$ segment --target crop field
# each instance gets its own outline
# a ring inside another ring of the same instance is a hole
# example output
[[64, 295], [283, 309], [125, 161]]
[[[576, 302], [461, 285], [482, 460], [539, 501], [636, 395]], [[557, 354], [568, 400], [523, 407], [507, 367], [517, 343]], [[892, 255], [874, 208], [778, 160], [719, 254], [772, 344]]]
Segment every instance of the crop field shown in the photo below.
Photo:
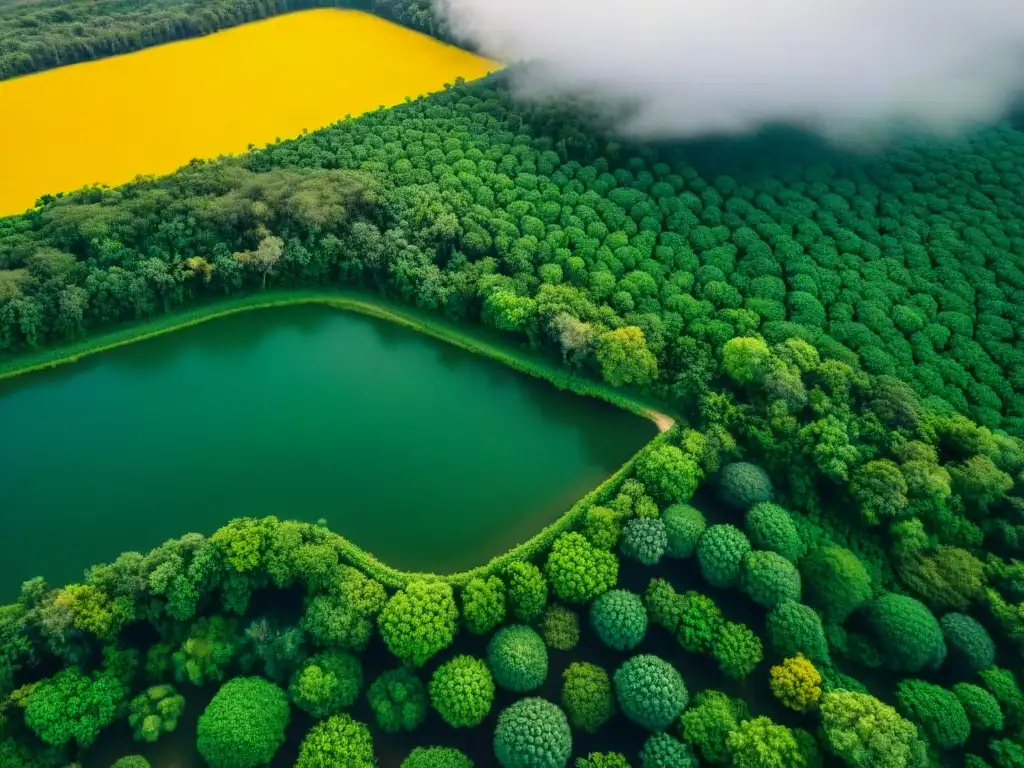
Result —
[[136, 53], [61, 68], [0, 83], [0, 112], [6, 116], [0, 123], [0, 141], [4, 159], [0, 193], [0, 215], [22, 212], [44, 194], [71, 190], [94, 183], [116, 185], [142, 174], [167, 173], [192, 160], [245, 151], [249, 144], [258, 145], [325, 126], [350, 114], [355, 115], [438, 90], [456, 78], [475, 79], [497, 68], [497, 64], [364, 12], [320, 9], [277, 17], [208, 36], [151, 48]]

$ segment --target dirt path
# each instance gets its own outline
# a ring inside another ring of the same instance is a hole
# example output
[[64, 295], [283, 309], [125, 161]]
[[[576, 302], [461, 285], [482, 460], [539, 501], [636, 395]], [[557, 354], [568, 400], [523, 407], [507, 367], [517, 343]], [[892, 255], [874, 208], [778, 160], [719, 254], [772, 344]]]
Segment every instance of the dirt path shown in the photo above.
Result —
[[675, 423], [674, 419], [666, 414], [651, 410], [647, 410], [646, 413], [647, 417], [655, 423], [659, 430], [659, 432], [664, 432], [670, 429]]

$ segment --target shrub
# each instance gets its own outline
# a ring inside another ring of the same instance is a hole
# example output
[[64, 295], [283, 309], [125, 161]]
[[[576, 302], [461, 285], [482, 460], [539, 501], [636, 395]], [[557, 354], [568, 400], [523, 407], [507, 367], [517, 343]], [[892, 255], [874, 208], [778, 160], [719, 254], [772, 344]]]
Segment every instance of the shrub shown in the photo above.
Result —
[[744, 680], [763, 658], [763, 649], [761, 641], [752, 630], [744, 624], [725, 622], [719, 632], [713, 647], [714, 658], [718, 661], [720, 669], [726, 674], [738, 680]]
[[363, 724], [353, 719], [347, 714], [333, 716], [313, 727], [302, 741], [295, 768], [338, 768], [342, 765], [346, 768], [376, 768], [377, 764], [374, 754], [372, 738], [369, 729]]
[[571, 532], [558, 536], [548, 556], [546, 570], [555, 594], [562, 600], [572, 603], [586, 603], [612, 588], [618, 579], [618, 561], [613, 553], [598, 549], [592, 545], [579, 533]]
[[772, 483], [766, 472], [759, 466], [745, 462], [735, 462], [725, 466], [722, 470], [719, 480], [719, 495], [725, 503], [737, 509], [746, 509], [755, 504], [772, 501]]
[[735, 768], [770, 768], [786, 766], [798, 766], [802, 764], [801, 750], [793, 733], [789, 728], [774, 723], [771, 719], [761, 716], [741, 722], [737, 728], [728, 735], [726, 744], [731, 756], [732, 764]]
[[27, 698], [24, 717], [26, 725], [48, 745], [63, 746], [73, 741], [83, 748], [91, 745], [103, 728], [113, 722], [126, 694], [125, 689], [113, 675], [85, 676], [76, 665], [38, 683]]
[[555, 650], [567, 651], [577, 646], [580, 636], [579, 616], [574, 612], [557, 603], [551, 605], [545, 613], [542, 628], [544, 640], [548, 647]]
[[352, 706], [358, 698], [363, 684], [363, 671], [360, 661], [353, 655], [341, 652], [325, 652], [311, 657], [296, 673], [288, 690], [296, 706], [318, 720]]
[[711, 598], [692, 591], [683, 594], [677, 634], [677, 638], [682, 646], [687, 650], [694, 653], [710, 653], [720, 630], [724, 624], [724, 618], [720, 610]]
[[816, 707], [822, 694], [821, 685], [822, 677], [811, 662], [801, 654], [797, 656], [785, 659], [780, 665], [773, 666], [770, 671], [770, 685], [772, 692], [784, 706], [799, 712], [805, 712]]
[[994, 696], [979, 686], [968, 683], [957, 683], [952, 686], [951, 690], [963, 707], [972, 729], [979, 730], [1002, 731], [1004, 723], [1004, 717], [997, 701]]
[[548, 669], [548, 658], [547, 649], [542, 638], [531, 628], [524, 625], [513, 625], [502, 629], [494, 635], [488, 645], [487, 658], [496, 685], [519, 694], [534, 690], [540, 686], [546, 678]]
[[942, 687], [920, 680], [911, 679], [901, 681], [897, 687], [897, 698], [899, 709], [905, 717], [919, 726], [923, 735], [936, 749], [947, 750], [962, 745], [970, 735], [970, 725], [964, 708], [954, 693]]
[[632, 768], [625, 756], [620, 753], [591, 753], [585, 758], [578, 758], [575, 764], [575, 768]]
[[694, 554], [697, 544], [707, 525], [704, 515], [697, 509], [687, 504], [675, 504], [668, 507], [662, 514], [661, 519], [665, 528], [667, 538], [666, 555], [673, 558], [689, 558]]
[[507, 600], [513, 616], [520, 621], [530, 622], [539, 617], [547, 603], [548, 595], [548, 583], [540, 569], [534, 564], [526, 562], [513, 562], [505, 569], [505, 581], [507, 585]]
[[938, 621], [925, 605], [919, 601], [906, 596], [890, 593], [873, 600], [868, 613], [868, 620], [881, 645], [886, 664], [890, 669], [912, 673], [937, 668], [946, 657], [946, 646]]
[[925, 745], [918, 737], [916, 726], [901, 717], [895, 709], [867, 694], [841, 690], [825, 693], [821, 701], [822, 724], [827, 743], [833, 753], [854, 768], [875, 768], [882, 765], [888, 768], [920, 768], [928, 764]]
[[635, 518], [627, 522], [623, 530], [621, 545], [621, 551], [624, 556], [647, 566], [652, 566], [659, 562], [666, 550], [668, 541], [664, 523], [660, 519], [642, 518]]
[[675, 445], [661, 444], [648, 451], [638, 459], [636, 466], [636, 476], [654, 498], [667, 505], [679, 502], [685, 503], [691, 499], [703, 474], [696, 461]]
[[808, 606], [801, 603], [789, 601], [780, 604], [770, 611], [767, 617], [766, 628], [770, 646], [779, 654], [787, 657], [801, 653], [814, 662], [821, 664], [830, 664], [829, 646], [820, 618], [816, 612]]
[[438, 581], [412, 581], [404, 589], [397, 592], [390, 598], [377, 619], [381, 635], [392, 654], [404, 661], [420, 667], [437, 653], [450, 645], [454, 638], [457, 626], [458, 614], [452, 589], [448, 584]]
[[533, 697], [519, 700], [500, 713], [494, 737], [494, 751], [500, 765], [504, 768], [563, 768], [567, 763], [572, 750], [572, 739], [569, 724], [562, 710], [548, 701]]
[[640, 644], [646, 634], [648, 619], [643, 602], [639, 596], [626, 590], [616, 589], [606, 593], [595, 600], [591, 607], [590, 616], [591, 625], [602, 642], [610, 648], [621, 651], [631, 650]]
[[703, 578], [712, 585], [722, 588], [730, 588], [738, 583], [744, 556], [751, 551], [750, 542], [738, 528], [729, 524], [709, 526], [701, 537], [696, 550], [697, 558]]
[[160, 735], [174, 731], [185, 706], [185, 700], [172, 685], [157, 685], [150, 688], [130, 701], [129, 710], [129, 725], [133, 728], [134, 739], [151, 743], [157, 741]]
[[996, 768], [1018, 768], [1024, 764], [1024, 746], [1011, 739], [1000, 739], [991, 741], [989, 745]]
[[118, 759], [110, 768], [151, 768], [149, 761], [144, 757], [137, 755], [130, 755]]
[[801, 582], [800, 575], [793, 563], [775, 552], [755, 549], [744, 556], [741, 574], [741, 580], [744, 591], [759, 604], [769, 609], [787, 600], [799, 602], [801, 597]]
[[421, 680], [411, 670], [400, 668], [395, 670], [387, 671], [376, 678], [369, 688], [367, 696], [377, 724], [386, 733], [396, 733], [403, 730], [412, 732], [424, 722], [427, 713], [428, 703], [426, 690]]
[[197, 749], [212, 768], [255, 768], [269, 763], [285, 740], [285, 731], [291, 719], [287, 697], [279, 687], [259, 677], [239, 677], [229, 681], [220, 688], [199, 718], [197, 730]]
[[334, 595], [317, 595], [308, 600], [305, 613], [299, 625], [310, 637], [315, 644], [347, 651], [358, 652], [366, 649], [373, 633], [373, 623], [369, 617], [346, 600]]
[[746, 707], [742, 701], [730, 699], [725, 693], [713, 690], [705, 690], [695, 696], [694, 705], [684, 712], [680, 718], [683, 740], [700, 753], [707, 762], [717, 765], [728, 763], [729, 753], [726, 746], [727, 735], [736, 730], [740, 722], [750, 717]]
[[486, 579], [473, 578], [462, 591], [463, 607], [463, 616], [466, 627], [473, 634], [481, 635], [490, 633], [494, 628], [504, 621], [506, 613], [506, 591], [504, 583], [497, 576], [491, 576]]
[[790, 513], [774, 503], [763, 502], [754, 505], [748, 511], [745, 518], [746, 531], [752, 544], [756, 548], [775, 552], [792, 562], [796, 562], [803, 553], [804, 546]]
[[680, 674], [671, 664], [654, 655], [642, 654], [633, 657], [624, 662], [614, 675], [614, 685], [618, 702], [621, 710], [629, 720], [653, 731], [663, 731], [682, 713], [688, 702], [688, 692]]
[[975, 619], [969, 615], [958, 613], [949, 613], [942, 617], [940, 624], [948, 649], [954, 658], [973, 670], [978, 671], [992, 667], [995, 662], [995, 645], [987, 630]]
[[845, 621], [851, 613], [869, 600], [872, 593], [870, 578], [862, 563], [852, 551], [838, 547], [829, 546], [812, 550], [800, 563], [802, 582], [806, 587], [805, 596], [806, 602], [819, 612], [826, 622], [839, 624]]
[[674, 634], [678, 628], [682, 614], [684, 598], [678, 594], [668, 581], [659, 577], [650, 581], [644, 593], [643, 602], [651, 622], [666, 629]]
[[640, 756], [642, 768], [698, 768], [688, 747], [667, 733], [655, 733], [648, 737], [642, 749]]
[[596, 547], [607, 550], [613, 550], [619, 542], [622, 531], [622, 525], [619, 514], [615, 511], [606, 507], [594, 506], [589, 509], [584, 518], [581, 530], [584, 536]]
[[602, 668], [586, 662], [573, 662], [563, 672], [563, 681], [561, 701], [570, 723], [575, 727], [589, 733], [594, 733], [614, 715], [615, 707], [610, 678], [607, 672]]
[[999, 703], [1007, 722], [1007, 726], [1014, 729], [1024, 727], [1024, 694], [1020, 689], [1012, 671], [996, 667], [978, 673], [987, 690], [989, 690]]
[[401, 764], [400, 768], [474, 768], [473, 761], [458, 749], [447, 747], [416, 747]]
[[495, 687], [491, 671], [483, 661], [467, 655], [459, 655], [436, 669], [428, 686], [432, 706], [451, 727], [475, 727], [490, 713], [495, 693]]

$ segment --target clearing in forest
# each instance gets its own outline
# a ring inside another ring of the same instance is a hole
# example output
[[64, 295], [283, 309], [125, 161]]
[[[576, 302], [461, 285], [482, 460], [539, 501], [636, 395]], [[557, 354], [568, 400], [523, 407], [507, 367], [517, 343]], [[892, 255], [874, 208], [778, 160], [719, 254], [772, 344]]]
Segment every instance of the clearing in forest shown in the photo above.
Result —
[[91, 183], [121, 184], [140, 174], [165, 174], [193, 159], [229, 154], [328, 125], [336, 120], [439, 90], [457, 78], [475, 79], [499, 68], [498, 64], [369, 14], [335, 9], [318, 9], [264, 20], [207, 36], [0, 82], [0, 154], [0, 215], [22, 212], [43, 194], [69, 191]]

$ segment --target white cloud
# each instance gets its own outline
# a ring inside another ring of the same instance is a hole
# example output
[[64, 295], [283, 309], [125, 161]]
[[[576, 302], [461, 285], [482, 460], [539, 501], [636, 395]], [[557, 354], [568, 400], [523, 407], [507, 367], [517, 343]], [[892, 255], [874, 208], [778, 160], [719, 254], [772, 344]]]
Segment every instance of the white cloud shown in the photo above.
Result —
[[944, 135], [1000, 118], [1024, 85], [1024, 0], [435, 0], [457, 34], [501, 61], [536, 60], [541, 63], [515, 84], [524, 95], [542, 98], [580, 95], [597, 97], [614, 114], [620, 133], [645, 138], [672, 138], [748, 132], [770, 123], [794, 123], [847, 143], [881, 138], [898, 126]]

